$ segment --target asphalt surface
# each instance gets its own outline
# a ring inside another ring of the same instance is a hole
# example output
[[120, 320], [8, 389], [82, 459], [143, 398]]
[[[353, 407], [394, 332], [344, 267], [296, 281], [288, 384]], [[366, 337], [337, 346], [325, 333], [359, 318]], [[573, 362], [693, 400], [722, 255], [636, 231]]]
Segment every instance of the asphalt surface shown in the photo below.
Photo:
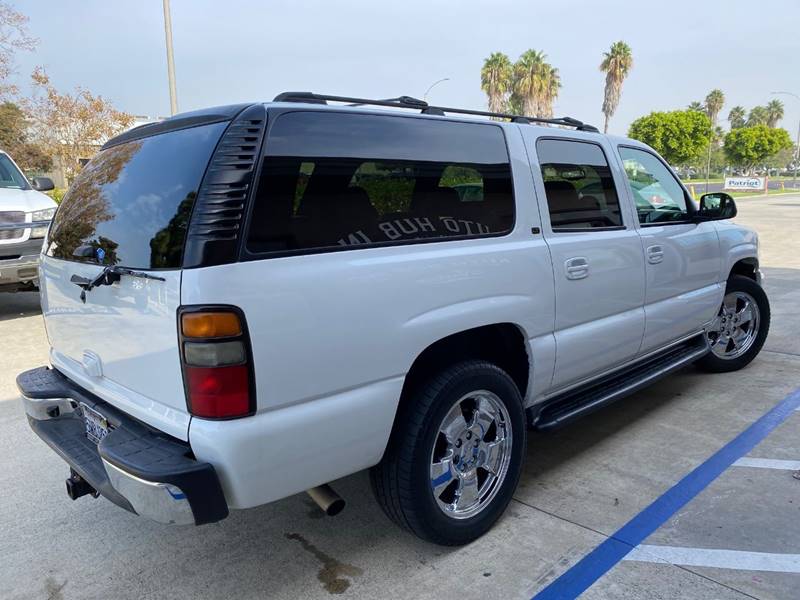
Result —
[[[101, 499], [69, 500], [64, 492], [65, 464], [30, 432], [14, 386], [15, 373], [47, 362], [47, 343], [35, 294], [0, 295], [0, 457], [0, 598], [28, 599], [283, 598], [498, 598], [531, 598], [580, 569], [581, 560], [633, 519], [649, 516], [642, 511], [694, 469], [704, 469], [709, 458], [800, 387], [800, 249], [797, 239], [800, 196], [738, 201], [740, 222], [759, 229], [773, 324], [764, 351], [748, 368], [733, 374], [706, 375], [690, 367], [555, 434], [531, 436], [522, 482], [505, 516], [489, 534], [465, 548], [440, 548], [420, 541], [390, 525], [372, 498], [365, 472], [333, 483], [349, 504], [341, 515], [327, 519], [304, 494], [235, 514], [221, 523], [197, 528], [164, 526], [133, 516]], [[713, 598], [800, 598], [800, 483], [791, 470], [800, 459], [800, 411], [782, 419], [764, 439], [665, 520], [632, 551], [598, 571], [583, 597], [592, 599]], [[569, 585], [552, 597], [571, 597]]]

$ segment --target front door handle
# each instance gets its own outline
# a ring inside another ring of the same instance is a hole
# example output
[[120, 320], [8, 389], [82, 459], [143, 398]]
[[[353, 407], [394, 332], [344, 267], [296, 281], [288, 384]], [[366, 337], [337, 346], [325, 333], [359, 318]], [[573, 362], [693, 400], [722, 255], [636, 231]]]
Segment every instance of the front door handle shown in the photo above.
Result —
[[648, 262], [651, 264], [657, 264], [663, 261], [664, 253], [663, 246], [659, 245], [648, 246], [647, 251], [646, 249]]
[[565, 261], [565, 267], [566, 279], [575, 280], [586, 278], [589, 274], [589, 263], [586, 257], [574, 257]]

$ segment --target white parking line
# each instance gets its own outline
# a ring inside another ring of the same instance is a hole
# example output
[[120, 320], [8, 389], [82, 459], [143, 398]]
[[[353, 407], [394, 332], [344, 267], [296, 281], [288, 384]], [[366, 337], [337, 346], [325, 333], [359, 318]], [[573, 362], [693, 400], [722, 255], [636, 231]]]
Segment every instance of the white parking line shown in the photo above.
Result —
[[734, 462], [731, 466], [760, 468], [795, 471], [800, 470], [800, 461], [790, 460], [768, 459], [758, 458], [742, 457]]
[[718, 549], [686, 548], [666, 546], [646, 545], [640, 545], [628, 554], [623, 560], [653, 563], [665, 563], [683, 566], [705, 567], [742, 570], [793, 573], [800, 573], [800, 554], [781, 554]]

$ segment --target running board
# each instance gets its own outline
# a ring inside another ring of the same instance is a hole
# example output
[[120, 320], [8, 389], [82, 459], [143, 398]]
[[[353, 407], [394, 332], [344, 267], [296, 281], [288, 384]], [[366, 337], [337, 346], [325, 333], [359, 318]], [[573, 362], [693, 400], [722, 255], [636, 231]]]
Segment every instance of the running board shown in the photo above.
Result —
[[647, 386], [659, 379], [695, 361], [707, 353], [709, 349], [705, 334], [698, 335], [670, 348], [655, 356], [638, 362], [627, 368], [592, 382], [586, 386], [568, 391], [529, 409], [529, 421], [537, 430], [551, 430], [562, 426]]

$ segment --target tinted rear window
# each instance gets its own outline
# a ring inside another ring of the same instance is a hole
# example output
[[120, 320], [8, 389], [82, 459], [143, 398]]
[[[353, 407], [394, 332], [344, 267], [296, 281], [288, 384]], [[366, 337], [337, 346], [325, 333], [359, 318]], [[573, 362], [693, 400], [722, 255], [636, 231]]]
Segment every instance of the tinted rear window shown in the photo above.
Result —
[[210, 157], [227, 123], [216, 123], [167, 133], [118, 145], [102, 151], [85, 166], [70, 187], [57, 213], [48, 238], [47, 255], [62, 259], [139, 268], [180, 268], [188, 222], [197, 192]]
[[510, 231], [514, 221], [514, 205], [510, 164], [502, 130], [494, 125], [427, 120], [395, 116], [357, 115], [329, 112], [291, 112], [278, 117], [267, 136], [265, 156], [250, 225], [247, 247], [250, 252], [299, 252], [323, 249], [343, 249], [394, 243], [431, 241], [500, 234]]

